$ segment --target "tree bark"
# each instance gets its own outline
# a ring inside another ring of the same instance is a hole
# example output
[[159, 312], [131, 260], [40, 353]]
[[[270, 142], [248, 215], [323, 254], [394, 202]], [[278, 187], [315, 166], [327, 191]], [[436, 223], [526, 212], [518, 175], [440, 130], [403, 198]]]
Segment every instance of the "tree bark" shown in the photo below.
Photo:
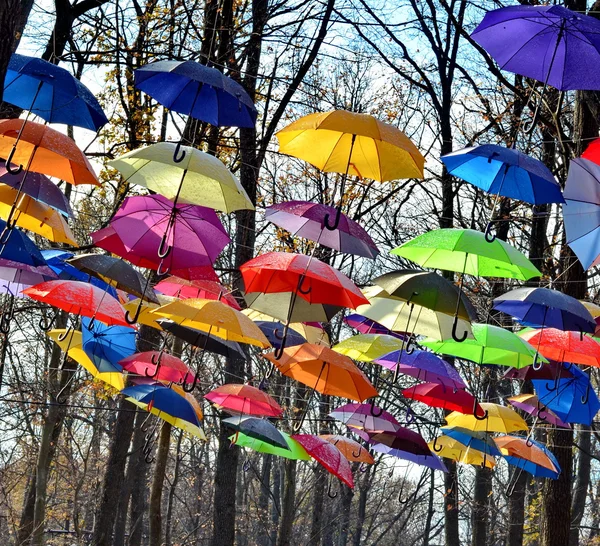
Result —
[[579, 528], [584, 515], [590, 482], [591, 462], [591, 458], [590, 454], [592, 449], [591, 430], [590, 426], [579, 425], [579, 431], [577, 442], [578, 448], [578, 459], [576, 479], [573, 494], [571, 509], [572, 516], [569, 546], [579, 546], [579, 539], [580, 535]]
[[[0, 82], [4, 82], [8, 66], [13, 50], [14, 43], [17, 37], [17, 27], [20, 20], [22, 8], [22, 4], [21, 0], [4, 0], [0, 4], [0, 34], [2, 38], [0, 41]], [[0, 86], [0, 102], [2, 101], [3, 91], [3, 86]]]
[[176, 488], [179, 482], [181, 461], [182, 459], [181, 454], [181, 445], [183, 437], [183, 433], [180, 433], [177, 441], [175, 459], [173, 478], [169, 492], [168, 499], [166, 516], [165, 535], [165, 546], [172, 546], [172, 531], [173, 513]]
[[292, 529], [295, 512], [296, 473], [296, 467], [297, 461], [286, 459], [285, 463], [284, 488], [281, 523], [277, 540], [277, 546], [290, 546], [292, 535]]
[[492, 484], [491, 480], [492, 476], [492, 471], [488, 468], [477, 467], [476, 472], [472, 511], [472, 538], [471, 542], [472, 546], [484, 546], [487, 542], [489, 502]]
[[162, 525], [161, 504], [162, 494], [168, 459], [171, 433], [172, 427], [171, 423], [163, 422], [160, 433], [153, 479], [150, 496], [149, 511], [149, 527], [150, 531], [149, 546], [160, 546], [161, 542]]

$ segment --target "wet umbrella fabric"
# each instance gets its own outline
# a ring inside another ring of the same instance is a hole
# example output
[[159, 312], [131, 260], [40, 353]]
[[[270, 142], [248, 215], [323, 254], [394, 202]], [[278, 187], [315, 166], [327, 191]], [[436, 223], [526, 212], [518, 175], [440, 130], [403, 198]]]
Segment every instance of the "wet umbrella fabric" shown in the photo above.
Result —
[[[256, 324], [265, 335], [273, 347], [277, 350], [281, 345], [283, 336], [284, 326], [281, 322], [255, 321]], [[300, 334], [291, 328], [288, 331], [286, 342], [286, 346], [289, 347], [300, 345], [308, 341]]]
[[203, 396], [212, 403], [218, 405], [220, 408], [244, 415], [252, 415], [270, 417], [279, 417], [283, 414], [283, 410], [275, 400], [266, 393], [252, 386], [243, 384], [226, 384], [215, 389]]

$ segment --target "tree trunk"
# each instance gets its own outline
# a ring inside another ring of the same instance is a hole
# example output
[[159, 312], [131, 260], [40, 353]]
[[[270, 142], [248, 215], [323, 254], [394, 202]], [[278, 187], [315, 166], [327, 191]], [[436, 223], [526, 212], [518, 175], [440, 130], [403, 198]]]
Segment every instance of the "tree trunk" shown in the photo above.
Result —
[[296, 467], [297, 461], [286, 459], [285, 464], [284, 489], [282, 509], [281, 523], [277, 540], [277, 546], [290, 546], [292, 535], [292, 529], [295, 513], [296, 472]]
[[165, 535], [165, 546], [171, 546], [172, 542], [172, 530], [173, 512], [176, 488], [179, 482], [181, 461], [181, 445], [183, 438], [183, 434], [180, 433], [177, 440], [175, 459], [173, 478], [169, 492], [168, 499], [166, 516]]
[[472, 510], [472, 538], [471, 542], [472, 546], [484, 546], [487, 542], [489, 502], [492, 484], [491, 479], [492, 472], [490, 469], [478, 467], [476, 472]]
[[[16, 37], [17, 27], [21, 16], [22, 4], [21, 0], [3, 0], [0, 4], [0, 34], [2, 38], [0, 41], [0, 81], [4, 82], [9, 62], [13, 52], [13, 48]], [[0, 86], [0, 103], [2, 100], [3, 90], [3, 86]]]
[[434, 503], [435, 481], [435, 473], [432, 469], [430, 472], [429, 490], [428, 499], [428, 506], [426, 518], [425, 527], [423, 535], [423, 546], [429, 546], [430, 540], [431, 528], [432, 520], [434, 512]]
[[270, 479], [273, 459], [272, 455], [266, 454], [262, 456], [263, 462], [261, 472], [261, 480], [259, 497], [258, 502], [258, 512], [254, 528], [260, 546], [270, 546], [269, 525], [270, 516], [269, 509]]
[[369, 466], [365, 474], [365, 478], [363, 482], [363, 486], [360, 489], [356, 522], [353, 539], [353, 546], [361, 546], [363, 528], [366, 516], [366, 510], [369, 487], [369, 479], [372, 471], [373, 471], [371, 466]]
[[349, 537], [350, 527], [350, 516], [354, 494], [354, 490], [345, 485], [341, 485], [341, 505], [342, 515], [340, 523], [340, 528], [338, 546], [346, 546]]
[[149, 508], [149, 525], [150, 531], [149, 546], [160, 546], [161, 542], [162, 521], [161, 510], [161, 503], [164, 481], [168, 459], [170, 440], [172, 427], [171, 423], [163, 422], [160, 433], [159, 441], [156, 456], [156, 461], [154, 471], [154, 476], [151, 489]]
[[319, 463], [314, 470], [314, 482], [312, 504], [312, 510], [311, 525], [309, 539], [307, 543], [310, 546], [320, 546], [321, 542], [324, 519], [323, 515], [324, 506], [323, 502], [329, 473]]
[[458, 494], [458, 484], [457, 463], [449, 459], [443, 459], [448, 471], [444, 476], [444, 493], [445, 497], [444, 506], [445, 524], [444, 529], [446, 546], [453, 546], [459, 543], [459, 517]]
[[514, 488], [512, 494], [509, 498], [508, 505], [508, 537], [507, 546], [523, 546], [525, 511], [525, 501], [526, 487], [528, 479], [528, 474], [524, 471], [519, 472], [519, 470], [515, 469], [518, 474], [514, 484]]
[[579, 425], [579, 431], [577, 443], [579, 448], [578, 453], [578, 461], [576, 478], [571, 509], [572, 516], [569, 546], [579, 546], [579, 528], [585, 512], [586, 503], [590, 482], [591, 460], [590, 454], [592, 447], [591, 434], [591, 430], [589, 426]]

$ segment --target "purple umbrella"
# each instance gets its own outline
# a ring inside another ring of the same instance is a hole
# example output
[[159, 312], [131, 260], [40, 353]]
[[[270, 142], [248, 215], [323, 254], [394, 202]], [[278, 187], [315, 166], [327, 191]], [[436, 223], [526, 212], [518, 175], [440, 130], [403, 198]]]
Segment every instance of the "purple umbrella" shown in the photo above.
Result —
[[538, 397], [534, 394], [523, 394], [507, 398], [508, 402], [515, 407], [535, 417], [561, 428], [570, 428], [570, 425], [561, 420], [554, 412], [549, 409], [544, 407], [539, 401]]
[[378, 359], [374, 360], [375, 363], [394, 371], [398, 368], [398, 372], [405, 374], [423, 381], [437, 383], [458, 389], [463, 389], [467, 387], [460, 375], [452, 366], [435, 354], [419, 350], [414, 350], [411, 354], [398, 350], [387, 354]]
[[33, 172], [22, 171], [15, 175], [6, 170], [6, 166], [0, 166], [0, 182], [20, 191], [36, 200], [49, 206], [57, 210], [66, 216], [72, 216], [73, 212], [71, 208], [68, 200], [61, 190], [47, 177], [42, 174]]
[[364, 334], [382, 334], [389, 335], [403, 339], [404, 335], [392, 331], [375, 321], [358, 314], [351, 314], [342, 319], [347, 325]]
[[448, 472], [447, 468], [440, 457], [432, 453], [429, 455], [419, 455], [406, 451], [392, 448], [384, 444], [373, 444], [371, 447], [373, 451], [393, 456], [400, 459], [407, 460], [411, 462], [437, 470]]
[[278, 226], [292, 233], [341, 252], [352, 254], [368, 258], [375, 259], [379, 252], [370, 236], [359, 224], [342, 214], [336, 228], [331, 231], [327, 226], [325, 217], [334, 218], [338, 210], [333, 206], [303, 201], [290, 201], [284, 203], [272, 205], [266, 208], [265, 215], [266, 219]]
[[432, 455], [431, 450], [421, 435], [407, 428], [395, 424], [395, 431], [367, 430], [355, 429], [351, 430], [362, 439], [372, 444], [383, 444], [390, 448], [408, 452], [417, 455], [428, 456]]
[[357, 427], [369, 430], [382, 430], [394, 432], [399, 424], [395, 417], [390, 413], [370, 404], [365, 404], [351, 403], [337, 408], [329, 414], [329, 417], [340, 421], [350, 427]]

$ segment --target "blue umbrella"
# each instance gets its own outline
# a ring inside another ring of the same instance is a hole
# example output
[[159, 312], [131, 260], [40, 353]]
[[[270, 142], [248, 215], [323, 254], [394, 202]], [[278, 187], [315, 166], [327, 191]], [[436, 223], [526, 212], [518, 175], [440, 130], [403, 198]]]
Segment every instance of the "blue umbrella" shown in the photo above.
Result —
[[96, 98], [84, 85], [65, 69], [41, 59], [17, 54], [12, 54], [4, 82], [4, 100], [9, 103], [32, 112], [48, 122], [72, 125], [96, 131], [109, 121]]
[[136, 352], [136, 331], [130, 328], [121, 326], [109, 326], [97, 320], [94, 321], [91, 329], [89, 328], [91, 319], [82, 316], [82, 348], [96, 366], [100, 372], [121, 372], [123, 371], [118, 362]]
[[568, 369], [572, 377], [561, 379], [559, 375], [553, 383], [545, 380], [533, 380], [532, 382], [540, 403], [547, 407], [559, 416], [561, 420], [567, 423], [578, 423], [587, 425], [591, 424], [595, 415], [600, 409], [600, 402], [596, 394], [591, 387], [590, 378], [575, 365], [571, 365]]
[[528, 442], [533, 444], [540, 448], [549, 458], [557, 469], [557, 471], [555, 472], [545, 467], [523, 458], [514, 456], [504, 455], [504, 459], [511, 465], [526, 471], [536, 477], [556, 479], [560, 476], [561, 468], [553, 454], [542, 444], [531, 439], [528, 439]]
[[[282, 343], [284, 326], [281, 322], [261, 321], [255, 321], [255, 323], [265, 335], [271, 344], [275, 349], [279, 349]], [[287, 335], [286, 346], [289, 347], [303, 344], [307, 342], [307, 341], [302, 335], [290, 328]]]
[[[47, 263], [40, 250], [30, 238], [23, 232], [15, 228], [10, 231], [7, 241], [0, 244], [0, 259], [15, 262], [17, 267], [21, 264], [24, 266], [36, 267], [37, 268], [47, 266]], [[6, 229], [6, 222], [0, 219], [0, 233]]]
[[370, 446], [374, 451], [396, 457], [400, 459], [407, 460], [416, 464], [428, 467], [439, 471], [448, 472], [446, 467], [441, 458], [434, 454], [426, 456], [424, 455], [418, 455], [402, 450], [392, 448], [384, 444], [379, 443]]
[[456, 440], [467, 447], [481, 452], [489, 456], [501, 456], [502, 454], [495, 444], [491, 436], [485, 432], [476, 432], [460, 427], [442, 427], [441, 430], [445, 435]]
[[510, 315], [525, 325], [538, 328], [548, 327], [566, 331], [595, 332], [596, 324], [593, 317], [583, 304], [576, 299], [563, 293], [545, 288], [534, 288], [530, 287], [513, 290], [495, 299], [492, 308]]

